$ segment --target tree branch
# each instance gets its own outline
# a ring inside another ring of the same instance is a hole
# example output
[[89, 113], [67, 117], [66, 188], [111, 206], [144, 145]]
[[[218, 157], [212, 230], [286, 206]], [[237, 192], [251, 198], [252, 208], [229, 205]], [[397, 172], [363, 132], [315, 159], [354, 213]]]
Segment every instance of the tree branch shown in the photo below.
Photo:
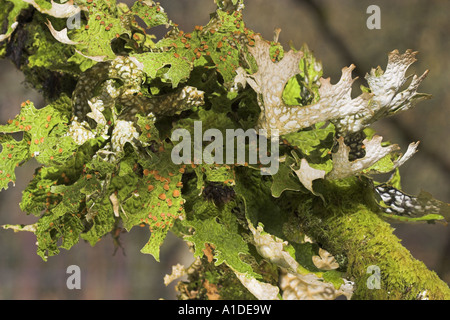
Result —
[[[299, 209], [300, 228], [324, 248], [343, 261], [346, 266], [347, 278], [355, 282], [355, 290], [352, 299], [422, 299], [426, 298], [435, 300], [450, 299], [450, 290], [447, 284], [438, 277], [435, 272], [429, 270], [423, 262], [416, 260], [406, 248], [401, 245], [400, 241], [393, 233], [393, 228], [376, 214], [376, 207], [371, 205], [374, 201], [363, 197], [371, 193], [361, 180], [354, 178], [331, 186], [325, 198], [328, 204], [324, 205], [320, 197], [315, 200], [302, 202]], [[380, 289], [372, 289], [368, 288], [367, 282], [372, 274], [370, 266], [374, 266], [380, 271]]]

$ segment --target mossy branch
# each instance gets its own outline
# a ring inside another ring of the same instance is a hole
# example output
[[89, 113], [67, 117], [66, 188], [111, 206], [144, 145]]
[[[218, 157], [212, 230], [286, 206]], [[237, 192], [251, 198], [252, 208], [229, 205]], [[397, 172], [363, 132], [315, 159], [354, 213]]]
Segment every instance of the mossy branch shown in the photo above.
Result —
[[[394, 229], [377, 214], [375, 207], [371, 207], [364, 199], [364, 195], [369, 194], [362, 182], [356, 179], [351, 179], [346, 185], [333, 188], [328, 194], [329, 198], [328, 204], [324, 204], [320, 198], [304, 203], [300, 209], [299, 219], [301, 229], [337, 257], [345, 257], [347, 278], [355, 282], [355, 289], [352, 299], [426, 299], [438, 300], [450, 298], [450, 291], [448, 285], [440, 279], [435, 272], [429, 270], [423, 262], [416, 260], [393, 233]], [[369, 289], [368, 281], [372, 274], [368, 269], [371, 265], [378, 267], [381, 275], [379, 289]]]

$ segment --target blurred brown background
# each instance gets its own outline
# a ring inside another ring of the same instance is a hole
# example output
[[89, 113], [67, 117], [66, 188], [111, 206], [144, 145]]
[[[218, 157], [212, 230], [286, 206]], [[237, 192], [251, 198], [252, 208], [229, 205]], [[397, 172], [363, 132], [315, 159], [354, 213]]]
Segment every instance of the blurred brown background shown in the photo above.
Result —
[[[417, 105], [415, 109], [376, 123], [376, 129], [385, 139], [397, 143], [405, 150], [410, 142], [420, 140], [419, 152], [401, 168], [403, 187], [406, 192], [417, 194], [422, 188], [443, 201], [450, 202], [450, 141], [449, 118], [450, 92], [447, 87], [450, 83], [450, 70], [449, 59], [450, 1], [432, 0], [363, 1], [359, 0], [247, 0], [243, 17], [248, 27], [271, 39], [275, 28], [281, 28], [280, 42], [287, 48], [290, 39], [297, 49], [305, 42], [323, 64], [325, 77], [331, 77], [332, 84], [338, 82], [341, 68], [355, 63], [354, 75], [362, 78], [371, 68], [379, 65], [384, 69], [387, 62], [387, 53], [395, 49], [403, 52], [409, 48], [419, 51], [418, 60], [408, 71], [421, 75], [427, 68], [431, 70], [419, 91], [432, 94], [433, 98]], [[114, 249], [110, 235], [93, 247], [81, 242], [69, 251], [62, 250], [59, 256], [49, 258], [45, 263], [35, 253], [35, 236], [28, 233], [14, 233], [10, 230], [0, 230], [0, 299], [171, 299], [175, 297], [173, 286], [164, 287], [163, 276], [171, 271], [171, 265], [179, 262], [187, 264], [193, 260], [184, 243], [170, 236], [161, 249], [161, 262], [157, 263], [152, 257], [138, 252], [147, 240], [149, 230], [136, 228], [121, 237], [125, 251], [125, 256], [120, 250], [113, 256]], [[421, 260], [444, 280], [450, 284], [450, 226], [419, 224], [395, 224], [396, 233], [416, 258]], [[28, 99], [43, 107], [41, 95], [24, 85], [22, 76], [9, 61], [0, 61], [0, 123], [4, 123], [18, 113], [21, 102]], [[170, 18], [186, 31], [206, 23], [215, 7], [213, 0], [166, 0], [160, 1]], [[36, 163], [29, 163], [17, 170], [16, 186], [0, 193], [0, 224], [34, 223], [37, 218], [23, 214], [19, 208], [21, 194], [32, 175]], [[81, 267], [81, 290], [68, 290], [66, 286], [66, 268], [73, 263]], [[366, 21], [370, 15], [365, 12], [369, 5], [378, 5], [381, 10], [381, 30], [368, 30]], [[359, 95], [359, 82], [354, 85], [354, 95]], [[165, 31], [158, 27], [157, 33], [160, 37]]]

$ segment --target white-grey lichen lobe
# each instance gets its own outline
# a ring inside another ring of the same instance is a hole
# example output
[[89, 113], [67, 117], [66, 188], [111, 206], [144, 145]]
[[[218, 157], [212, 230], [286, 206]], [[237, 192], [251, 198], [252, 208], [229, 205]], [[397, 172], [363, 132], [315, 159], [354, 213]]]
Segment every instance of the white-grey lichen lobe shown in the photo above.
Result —
[[259, 37], [255, 37], [255, 46], [248, 49], [255, 59], [258, 66], [258, 71], [252, 74], [246, 74], [241, 68], [238, 72], [237, 82], [248, 83], [259, 95], [259, 105], [261, 109], [261, 115], [258, 122], [258, 127], [266, 129], [270, 134], [271, 130], [277, 129], [281, 135], [291, 133], [323, 121], [329, 121], [335, 124], [338, 132], [344, 136], [349, 133], [358, 132], [379, 119], [413, 107], [416, 102], [431, 97], [416, 91], [421, 82], [426, 76], [428, 71], [418, 78], [415, 74], [407, 89], [399, 91], [409, 77], [405, 77], [405, 72], [415, 60], [416, 51], [408, 50], [402, 55], [397, 50], [390, 52], [386, 72], [375, 68], [366, 77], [371, 93], [364, 93], [353, 99], [351, 97], [352, 85], [355, 80], [351, 74], [356, 66], [352, 65], [342, 68], [342, 76], [337, 84], [332, 85], [329, 78], [325, 79], [321, 78], [319, 92], [320, 100], [316, 103], [305, 106], [289, 106], [284, 103], [281, 95], [288, 80], [299, 73], [299, 63], [303, 56], [301, 51], [295, 52], [291, 50], [285, 54], [281, 61], [277, 62], [272, 61], [269, 54], [270, 44]]
[[[73, 121], [70, 128], [70, 134], [78, 144], [82, 144], [96, 135], [105, 135], [110, 126], [115, 126], [113, 133], [113, 139], [116, 145], [115, 150], [122, 150], [124, 142], [130, 142], [130, 138], [136, 138], [138, 129], [135, 125], [136, 121], [136, 115], [172, 115], [195, 106], [201, 106], [204, 102], [203, 92], [191, 86], [183, 86], [165, 95], [155, 96], [144, 94], [147, 90], [143, 86], [146, 76], [139, 64], [132, 58], [119, 56], [111, 61], [98, 63], [81, 75], [74, 92], [72, 101], [73, 109]], [[105, 116], [105, 110], [113, 117], [107, 122]]]

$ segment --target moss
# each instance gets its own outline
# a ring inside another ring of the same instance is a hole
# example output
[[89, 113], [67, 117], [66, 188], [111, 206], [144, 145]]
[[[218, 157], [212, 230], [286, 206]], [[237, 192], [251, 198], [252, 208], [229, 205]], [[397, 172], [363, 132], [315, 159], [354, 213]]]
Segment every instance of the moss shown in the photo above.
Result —
[[[299, 207], [301, 229], [326, 249], [336, 255], [346, 257], [347, 268], [346, 272], [349, 279], [355, 282], [355, 291], [352, 299], [416, 299], [418, 295], [426, 290], [430, 299], [450, 299], [450, 291], [447, 285], [441, 280], [420, 261], [414, 259], [409, 251], [400, 244], [400, 240], [393, 234], [393, 228], [386, 222], [382, 220], [364, 196], [369, 193], [368, 186], [356, 178], [329, 183], [327, 197], [330, 201], [325, 205], [321, 199], [306, 201]], [[378, 266], [381, 276], [380, 289], [368, 289], [367, 281], [373, 272], [368, 271], [369, 266]]]

